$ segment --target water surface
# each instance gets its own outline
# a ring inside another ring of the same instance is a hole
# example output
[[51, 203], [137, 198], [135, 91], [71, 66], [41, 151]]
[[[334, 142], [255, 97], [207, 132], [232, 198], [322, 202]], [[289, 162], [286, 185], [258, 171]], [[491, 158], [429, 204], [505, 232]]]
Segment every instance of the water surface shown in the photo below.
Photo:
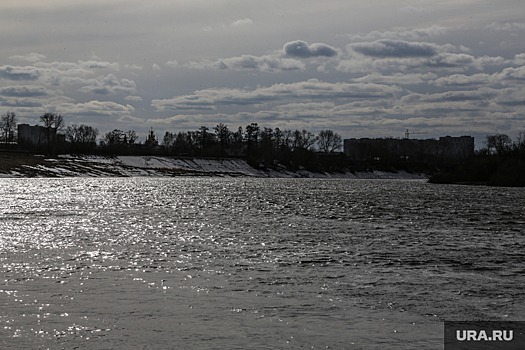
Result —
[[442, 321], [448, 320], [523, 320], [525, 300], [524, 189], [432, 185], [423, 181], [383, 180], [237, 179], [207, 178], [74, 178], [66, 179], [0, 179], [0, 263], [2, 283], [0, 287], [0, 348], [39, 349], [83, 348], [96, 349], [322, 349], [437, 349], [442, 348]]

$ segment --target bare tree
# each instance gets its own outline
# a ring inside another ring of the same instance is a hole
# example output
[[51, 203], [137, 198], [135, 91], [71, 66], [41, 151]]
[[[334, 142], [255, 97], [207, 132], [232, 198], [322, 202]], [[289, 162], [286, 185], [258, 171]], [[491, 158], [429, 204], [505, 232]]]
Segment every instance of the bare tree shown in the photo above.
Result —
[[123, 143], [125, 143], [131, 145], [135, 144], [137, 142], [138, 138], [138, 137], [135, 131], [133, 130], [128, 130], [127, 132], [123, 133]]
[[75, 124], [74, 125], [67, 127], [65, 131], [66, 141], [70, 143], [72, 147], [73, 151], [88, 152], [93, 150], [96, 146], [96, 139], [99, 133], [98, 129], [92, 127], [87, 125], [82, 124], [79, 126]]
[[49, 154], [55, 148], [56, 144], [56, 138], [57, 132], [62, 130], [64, 127], [64, 121], [63, 117], [59, 114], [53, 113], [44, 113], [40, 118], [40, 120], [43, 124], [44, 128], [46, 128], [46, 139], [48, 147]]
[[318, 135], [318, 146], [320, 151], [327, 153], [332, 153], [342, 148], [342, 139], [340, 135], [336, 133], [331, 130], [321, 130]]
[[228, 128], [228, 126], [222, 123], [221, 123], [214, 127], [215, 134], [218, 141], [221, 147], [222, 152], [230, 143], [232, 138], [232, 133]]
[[6, 112], [1, 116], [0, 123], [0, 129], [3, 134], [5, 143], [7, 144], [14, 141], [15, 134], [16, 130], [16, 114], [13, 112]]
[[309, 150], [315, 143], [317, 139], [314, 134], [304, 129], [302, 131], [296, 130], [293, 133], [293, 148], [294, 150], [298, 149], [302, 149]]
[[487, 135], [485, 141], [489, 154], [494, 150], [496, 154], [501, 155], [509, 152], [512, 146], [512, 140], [508, 135], [504, 134], [497, 134], [493, 135]]
[[167, 131], [166, 132], [164, 136], [161, 145], [167, 150], [171, 150], [173, 147], [176, 139], [176, 135], [174, 133]]
[[40, 121], [45, 125], [42, 125], [46, 128], [53, 129], [56, 131], [61, 131], [64, 127], [64, 121], [63, 117], [59, 114], [53, 113], [45, 113], [41, 116], [40, 117]]

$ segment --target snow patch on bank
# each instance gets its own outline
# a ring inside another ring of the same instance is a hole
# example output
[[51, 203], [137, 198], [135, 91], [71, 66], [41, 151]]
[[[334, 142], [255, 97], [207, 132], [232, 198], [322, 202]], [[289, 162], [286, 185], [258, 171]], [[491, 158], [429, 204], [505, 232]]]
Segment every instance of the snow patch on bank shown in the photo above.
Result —
[[155, 176], [159, 177], [168, 176], [234, 176], [257, 177], [286, 178], [339, 178], [362, 179], [425, 179], [426, 177], [420, 174], [414, 174], [403, 172], [392, 173], [379, 171], [355, 173], [348, 172], [344, 173], [316, 173], [304, 170], [292, 172], [284, 168], [272, 169], [256, 169], [252, 167], [243, 159], [215, 159], [193, 158], [178, 158], [158, 156], [121, 156], [115, 157], [93, 156], [80, 156], [64, 155], [54, 159], [46, 159], [44, 164], [30, 166], [24, 165], [17, 169], [12, 169], [8, 174], [0, 174], [0, 177], [22, 177], [27, 176], [50, 177], [110, 177]]

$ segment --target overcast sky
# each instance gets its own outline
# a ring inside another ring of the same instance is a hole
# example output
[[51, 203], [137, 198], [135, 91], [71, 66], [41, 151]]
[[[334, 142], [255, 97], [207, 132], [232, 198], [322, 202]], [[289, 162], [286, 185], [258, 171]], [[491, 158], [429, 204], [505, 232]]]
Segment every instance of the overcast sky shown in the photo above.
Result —
[[261, 126], [310, 130], [332, 129], [345, 137], [402, 137], [408, 128], [416, 138], [473, 135], [480, 141], [487, 133], [506, 133], [513, 137], [525, 129], [525, 1], [521, 0], [315, 0], [155, 0], [149, 1], [123, 0], [1, 0], [0, 5], [0, 113], [14, 110], [20, 123], [36, 124], [44, 111], [63, 114], [66, 124], [87, 124], [99, 128], [101, 134], [113, 129], [134, 130], [143, 136], [152, 126], [161, 140], [165, 131], [195, 130], [202, 125], [211, 128], [221, 122], [233, 129], [256, 122]]

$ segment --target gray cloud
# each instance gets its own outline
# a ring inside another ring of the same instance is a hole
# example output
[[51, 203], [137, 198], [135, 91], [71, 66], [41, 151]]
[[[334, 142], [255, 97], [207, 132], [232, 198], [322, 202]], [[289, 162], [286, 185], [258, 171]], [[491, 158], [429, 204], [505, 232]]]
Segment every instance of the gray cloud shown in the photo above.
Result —
[[230, 89], [212, 89], [200, 90], [191, 95], [175, 97], [171, 99], [153, 100], [152, 105], [159, 111], [174, 110], [213, 110], [220, 106], [252, 106], [256, 105], [278, 103], [283, 101], [304, 100], [310, 101], [328, 99], [332, 100], [343, 99], [358, 99], [391, 97], [401, 90], [398, 88], [384, 85], [359, 83], [328, 83], [313, 79], [297, 83], [283, 84], [277, 84], [267, 87], [262, 87], [252, 90]]
[[224, 70], [247, 71], [279, 72], [286, 71], [300, 71], [305, 69], [305, 65], [299, 60], [268, 55], [263, 56], [244, 55], [237, 57], [233, 57], [211, 61], [191, 62], [185, 65], [187, 68], [194, 69], [219, 69]]
[[451, 68], [471, 65], [476, 63], [475, 57], [471, 55], [462, 53], [444, 53], [431, 58], [427, 63], [428, 65], [438, 67], [447, 68]]
[[0, 67], [0, 77], [9, 80], [17, 81], [21, 81], [28, 80], [29, 81], [38, 79], [40, 75], [38, 70], [34, 67], [25, 67], [5, 65]]
[[306, 42], [299, 40], [286, 43], [283, 48], [284, 53], [288, 56], [301, 58], [322, 57], [332, 57], [338, 54], [336, 49], [328, 45], [320, 43], [315, 43], [310, 45]]
[[36, 62], [40, 61], [46, 58], [46, 56], [42, 54], [36, 53], [32, 52], [34, 53], [30, 53], [21, 55], [16, 55], [10, 56], [11, 59], [16, 60], [31, 62], [33, 63]]
[[245, 19], [240, 19], [232, 22], [231, 25], [231, 26], [236, 27], [240, 26], [249, 25], [253, 24], [253, 20], [249, 18], [243, 18]]
[[0, 97], [0, 106], [11, 108], [39, 108], [43, 106], [43, 104], [41, 101], [29, 99], [23, 99], [15, 98], [17, 99], [9, 98], [5, 98]]
[[81, 67], [89, 69], [108, 69], [119, 70], [120, 66], [120, 64], [119, 63], [115, 63], [104, 61], [91, 60], [89, 61], [79, 61], [78, 64]]
[[487, 27], [490, 29], [497, 31], [512, 32], [521, 31], [525, 31], [525, 22], [493, 22]]
[[521, 81], [525, 80], [525, 66], [514, 68], [515, 67], [504, 68], [498, 76], [501, 79], [515, 80], [519, 80]]
[[299, 61], [291, 59], [288, 59], [270, 56], [264, 56], [260, 57], [248, 55], [241, 55], [243, 56], [224, 59], [219, 62], [221, 69], [248, 70], [257, 70], [273, 72], [278, 71], [285, 71], [304, 70], [305, 68], [304, 64]]
[[93, 100], [83, 103], [65, 103], [55, 106], [56, 111], [62, 114], [72, 116], [92, 116], [119, 117], [123, 115], [130, 115], [134, 110], [133, 106], [120, 104], [110, 101], [105, 101]]
[[351, 44], [350, 47], [355, 51], [364, 55], [379, 58], [384, 58], [395, 57], [399, 58], [408, 57], [430, 57], [436, 55], [439, 51], [439, 46], [434, 44], [421, 42], [411, 42], [399, 40], [390, 40], [384, 39], [371, 42], [359, 43]]
[[438, 86], [444, 87], [463, 86], [470, 86], [491, 83], [491, 75], [484, 73], [480, 73], [472, 75], [459, 74], [455, 74], [448, 76], [441, 77], [436, 79], [434, 83]]
[[49, 95], [44, 87], [40, 86], [10, 86], [8, 87], [0, 88], [0, 95], [8, 97], [41, 97]]
[[437, 74], [429, 72], [427, 73], [412, 73], [414, 74], [395, 73], [391, 75], [385, 75], [377, 73], [373, 73], [359, 78], [353, 80], [357, 82], [370, 83], [388, 84], [401, 85], [411, 85], [428, 83], [433, 80], [437, 78]]
[[285, 44], [282, 53], [278, 53], [270, 55], [254, 56], [256, 55], [244, 55], [214, 60], [206, 60], [195, 62], [191, 62], [185, 65], [186, 68], [195, 69], [219, 69], [224, 70], [247, 71], [278, 72], [295, 71], [303, 71], [307, 68], [305, 64], [298, 59], [321, 57], [333, 57], [338, 55], [337, 49], [324, 44], [312, 44], [310, 45], [303, 41], [294, 41]]
[[176, 130], [221, 122], [239, 125], [263, 121], [269, 126], [308, 127], [330, 127], [346, 136], [402, 136], [402, 132], [413, 125], [426, 125], [450, 133], [473, 130], [488, 132], [525, 129], [523, 97], [524, 68], [522, 2], [507, 0], [498, 2], [483, 0], [483, 9], [471, 5], [478, 0], [426, 2], [407, 0], [401, 5], [395, 2], [355, 4], [339, 0], [324, 2], [239, 2], [233, 7], [216, 2], [160, 1], [154, 5], [130, 0], [124, 10], [119, 1], [70, 4], [67, 0], [47, 2], [28, 0], [30, 7], [15, 1], [0, 2], [0, 23], [7, 35], [0, 54], [0, 112], [13, 109], [24, 120], [38, 116], [42, 111], [55, 109], [69, 120], [91, 124], [105, 131], [101, 124], [110, 128], [138, 128], [137, 132], [146, 132], [150, 125], [139, 122], [145, 118], [163, 119]]
[[125, 79], [118, 80], [113, 74], [108, 74], [110, 75], [100, 77], [96, 79], [92, 79], [88, 81], [88, 85], [83, 86], [80, 91], [87, 93], [93, 93], [101, 95], [107, 95], [119, 93], [134, 93], [136, 89], [136, 85], [133, 80]]
[[446, 27], [438, 25], [434, 25], [429, 27], [418, 27], [406, 30], [390, 31], [372, 31], [368, 33], [364, 34], [360, 34], [351, 36], [351, 41], [365, 42], [372, 41], [380, 39], [385, 39], [404, 40], [415, 41], [444, 35], [451, 31], [451, 28]]

